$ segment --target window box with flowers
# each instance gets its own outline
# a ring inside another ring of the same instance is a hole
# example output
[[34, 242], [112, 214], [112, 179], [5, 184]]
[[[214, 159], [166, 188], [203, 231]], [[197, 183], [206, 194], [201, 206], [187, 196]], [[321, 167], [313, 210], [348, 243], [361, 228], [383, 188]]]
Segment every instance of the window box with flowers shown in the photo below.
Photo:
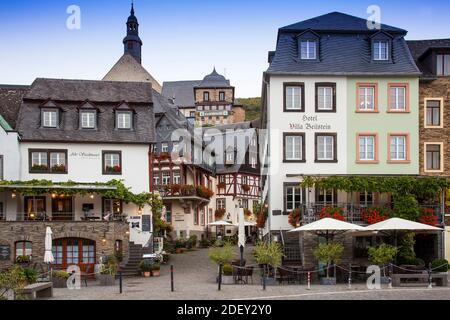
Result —
[[41, 172], [45, 173], [48, 172], [48, 166], [46, 165], [39, 165], [35, 164], [34, 166], [33, 164], [30, 171], [33, 173], [43, 173]]
[[198, 186], [197, 189], [197, 195], [202, 198], [209, 199], [214, 195], [214, 192], [208, 188], [203, 186]]
[[225, 182], [222, 182], [218, 183], [217, 187], [219, 188], [217, 189], [225, 189], [226, 185]]
[[108, 174], [121, 174], [122, 171], [120, 166], [105, 166], [105, 173]]
[[341, 208], [337, 207], [325, 207], [320, 210], [320, 219], [327, 218], [331, 218], [342, 221], [345, 221], [344, 212], [345, 211]]
[[170, 186], [170, 190], [172, 194], [179, 194], [181, 190], [181, 185], [177, 184], [174, 184]]
[[251, 188], [249, 185], [245, 184], [244, 185], [243, 183], [242, 188], [244, 192], [248, 192], [252, 189]]
[[164, 161], [170, 159], [170, 154], [167, 152], [161, 152], [159, 156], [159, 160], [162, 161]]
[[301, 224], [301, 214], [300, 209], [295, 209], [289, 214], [288, 219], [289, 224], [293, 226], [295, 228], [299, 227]]
[[364, 222], [370, 225], [383, 221], [390, 218], [391, 217], [391, 213], [390, 209], [386, 208], [371, 207], [366, 209], [362, 212], [362, 218]]
[[196, 194], [196, 190], [195, 186], [191, 185], [182, 185], [181, 188], [181, 195], [186, 196], [195, 196]]
[[432, 226], [436, 226], [439, 224], [437, 215], [436, 214], [434, 209], [430, 208], [421, 208], [420, 211], [418, 218], [418, 222]]
[[252, 214], [252, 213], [249, 209], [245, 208], [244, 209], [244, 214], [246, 217], [250, 217]]
[[227, 211], [223, 208], [220, 208], [215, 210], [215, 216], [216, 220], [221, 220], [224, 216], [226, 212]]
[[54, 173], [66, 173], [67, 171], [66, 166], [63, 164], [59, 165], [55, 165], [51, 167], [51, 172]]

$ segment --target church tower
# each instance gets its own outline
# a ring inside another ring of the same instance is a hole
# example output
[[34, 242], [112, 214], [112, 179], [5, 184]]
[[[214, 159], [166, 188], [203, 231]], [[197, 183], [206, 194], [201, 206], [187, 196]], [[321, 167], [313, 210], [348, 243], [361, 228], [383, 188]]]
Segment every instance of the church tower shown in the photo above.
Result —
[[139, 36], [139, 24], [137, 19], [134, 13], [134, 3], [132, 3], [131, 11], [126, 24], [127, 26], [127, 36], [123, 39], [124, 49], [124, 53], [132, 56], [141, 64], [142, 60], [141, 55], [142, 42]]

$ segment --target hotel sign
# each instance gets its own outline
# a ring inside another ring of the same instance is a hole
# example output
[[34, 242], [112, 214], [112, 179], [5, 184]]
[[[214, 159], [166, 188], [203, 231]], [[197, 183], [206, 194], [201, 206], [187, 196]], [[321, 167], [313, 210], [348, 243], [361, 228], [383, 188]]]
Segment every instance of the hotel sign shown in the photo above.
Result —
[[331, 130], [332, 126], [328, 123], [320, 123], [318, 116], [312, 116], [304, 115], [302, 118], [303, 123], [289, 123], [289, 125], [290, 129], [303, 130]]
[[84, 152], [71, 152], [70, 155], [70, 157], [75, 157], [83, 159], [99, 159], [100, 157], [100, 153]]
[[228, 111], [202, 111], [198, 113], [200, 117], [209, 116], [228, 116]]

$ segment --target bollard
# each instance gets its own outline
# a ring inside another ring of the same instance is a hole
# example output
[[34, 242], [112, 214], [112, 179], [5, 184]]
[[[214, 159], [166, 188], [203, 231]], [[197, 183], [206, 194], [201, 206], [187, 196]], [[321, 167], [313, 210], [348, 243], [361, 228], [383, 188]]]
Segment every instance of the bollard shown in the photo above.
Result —
[[393, 267], [393, 266], [391, 263], [389, 266], [389, 281], [388, 288], [391, 289], [393, 288], [392, 283]]
[[172, 264], [170, 268], [171, 276], [171, 292], [174, 292], [174, 268]]
[[351, 289], [352, 287], [352, 265], [350, 262], [349, 267], [349, 272], [348, 285], [348, 289]]
[[219, 276], [218, 287], [218, 291], [221, 291], [222, 275], [222, 264], [220, 264], [219, 267]]
[[308, 282], [307, 286], [307, 290], [311, 290], [311, 274], [312, 273], [308, 272], [307, 277], [307, 282]]
[[122, 271], [119, 271], [119, 290], [121, 295], [123, 292], [123, 288], [122, 275]]
[[263, 275], [262, 279], [263, 285], [263, 289], [265, 292], [266, 288], [266, 266], [264, 266], [263, 269]]
[[432, 265], [430, 261], [429, 266], [428, 274], [429, 272], [428, 283], [428, 288], [431, 289], [432, 289]]

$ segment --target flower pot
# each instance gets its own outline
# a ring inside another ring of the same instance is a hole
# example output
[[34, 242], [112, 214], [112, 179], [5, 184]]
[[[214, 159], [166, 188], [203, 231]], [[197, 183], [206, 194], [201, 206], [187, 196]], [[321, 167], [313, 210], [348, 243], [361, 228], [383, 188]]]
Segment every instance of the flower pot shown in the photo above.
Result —
[[153, 270], [152, 272], [152, 276], [155, 277], [159, 277], [160, 275], [160, 270]]
[[100, 285], [103, 286], [114, 286], [115, 284], [115, 275], [105, 274], [99, 274], [98, 277], [99, 282], [100, 280]]
[[148, 271], [144, 272], [143, 271], [143, 276], [147, 278], [150, 277], [151, 277], [151, 272], [150, 271], [146, 272]]
[[230, 285], [234, 284], [234, 277], [229, 275], [222, 275], [222, 284], [225, 285]]
[[320, 284], [323, 285], [336, 285], [336, 278], [334, 277], [324, 277], [320, 279]]
[[67, 286], [67, 279], [59, 277], [52, 277], [51, 281], [53, 286], [53, 288], [66, 288]]
[[184, 248], [176, 248], [176, 249], [175, 253], [178, 254], [182, 254], [184, 250], [182, 249]]

